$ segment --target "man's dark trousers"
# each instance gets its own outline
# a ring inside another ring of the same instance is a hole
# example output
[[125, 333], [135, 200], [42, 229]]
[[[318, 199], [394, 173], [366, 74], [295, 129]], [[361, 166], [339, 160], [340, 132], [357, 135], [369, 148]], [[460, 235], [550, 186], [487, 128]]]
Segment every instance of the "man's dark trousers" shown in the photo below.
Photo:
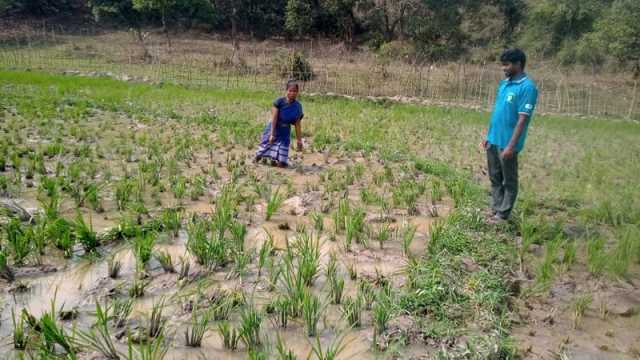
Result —
[[509, 159], [504, 159], [501, 155], [501, 150], [496, 145], [490, 144], [486, 150], [487, 154], [488, 168], [491, 185], [492, 209], [497, 215], [503, 219], [508, 219], [514, 206], [518, 192], [518, 167], [517, 152]]

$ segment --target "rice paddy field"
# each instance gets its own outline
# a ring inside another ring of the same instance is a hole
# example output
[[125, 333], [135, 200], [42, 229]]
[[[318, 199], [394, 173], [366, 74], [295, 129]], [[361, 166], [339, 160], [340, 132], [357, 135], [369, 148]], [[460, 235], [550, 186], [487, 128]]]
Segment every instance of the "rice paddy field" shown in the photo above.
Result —
[[640, 127], [637, 122], [598, 118], [535, 116], [521, 161], [521, 193], [513, 220], [503, 225], [486, 225], [485, 216], [488, 198], [484, 153], [478, 148], [488, 121], [488, 113], [463, 109], [302, 94], [304, 151], [291, 152], [291, 166], [285, 170], [251, 162], [275, 92], [143, 83], [33, 71], [0, 70], [0, 191], [3, 207], [0, 247], [0, 357], [24, 359], [498, 359], [528, 358], [637, 359], [640, 354]]

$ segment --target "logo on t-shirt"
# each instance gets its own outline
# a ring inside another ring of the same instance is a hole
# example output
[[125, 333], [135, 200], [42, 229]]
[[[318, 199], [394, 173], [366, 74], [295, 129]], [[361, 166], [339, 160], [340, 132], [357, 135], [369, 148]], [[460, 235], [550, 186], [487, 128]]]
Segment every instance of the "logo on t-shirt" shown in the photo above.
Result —
[[525, 107], [526, 110], [531, 110], [533, 109], [533, 105], [531, 104], [526, 104]]
[[511, 93], [510, 92], [507, 96], [506, 101], [509, 103], [513, 103], [514, 97], [515, 99], [515, 94]]

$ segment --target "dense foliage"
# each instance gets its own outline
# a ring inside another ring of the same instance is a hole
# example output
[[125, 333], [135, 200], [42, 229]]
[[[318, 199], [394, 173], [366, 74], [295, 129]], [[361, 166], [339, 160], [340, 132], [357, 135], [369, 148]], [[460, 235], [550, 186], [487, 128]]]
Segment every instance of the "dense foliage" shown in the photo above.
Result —
[[623, 64], [627, 68], [638, 72], [640, 58], [640, 26], [636, 20], [640, 14], [640, 2], [632, 0], [447, 0], [443, 1], [425, 0], [179, 0], [0, 0], [0, 11], [9, 16], [38, 16], [85, 15], [94, 21], [114, 23], [134, 28], [142, 26], [160, 26], [178, 31], [195, 27], [208, 31], [230, 31], [234, 34], [245, 34], [260, 38], [283, 36], [292, 39], [314, 36], [326, 36], [340, 38], [348, 45], [365, 44], [375, 49], [392, 42], [401, 43], [403, 56], [411, 61], [430, 61], [449, 60], [467, 57], [473, 60], [492, 60], [476, 49], [486, 49], [485, 54], [494, 54], [503, 46], [520, 45], [537, 57], [554, 57], [564, 64], [580, 64], [599, 66], [608, 61]]

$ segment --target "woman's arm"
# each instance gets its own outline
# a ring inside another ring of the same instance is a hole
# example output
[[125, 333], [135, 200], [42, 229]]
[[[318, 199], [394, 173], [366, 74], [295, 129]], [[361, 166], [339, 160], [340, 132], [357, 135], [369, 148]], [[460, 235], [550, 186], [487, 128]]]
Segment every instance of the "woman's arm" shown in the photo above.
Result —
[[277, 107], [274, 106], [272, 109], [272, 113], [271, 126], [269, 138], [269, 144], [273, 144], [275, 140], [275, 130], [277, 125], [278, 115], [279, 111]]
[[303, 142], [302, 144], [302, 139], [301, 120], [303, 119], [298, 119], [295, 123], [295, 129], [296, 135], [298, 152], [302, 150]]

